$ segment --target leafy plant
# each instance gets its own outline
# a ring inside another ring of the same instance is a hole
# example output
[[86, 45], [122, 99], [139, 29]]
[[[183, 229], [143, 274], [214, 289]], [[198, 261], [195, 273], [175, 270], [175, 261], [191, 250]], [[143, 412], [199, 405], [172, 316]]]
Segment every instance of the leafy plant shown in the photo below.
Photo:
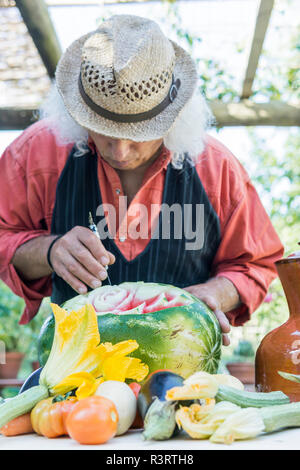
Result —
[[25, 352], [31, 339], [28, 336], [28, 331], [23, 329], [18, 323], [19, 322], [20, 314], [24, 305], [24, 301], [20, 298], [16, 296], [5, 286], [1, 283], [1, 293], [0, 316], [0, 341], [4, 342], [6, 352], [13, 351]]
[[[238, 341], [237, 345], [234, 349], [232, 345], [230, 350], [225, 352], [227, 353], [223, 357], [225, 364], [229, 363], [242, 362], [246, 362], [253, 363], [255, 356], [255, 350], [256, 348], [252, 342], [252, 341], [243, 338]], [[244, 329], [246, 327], [243, 327], [243, 331]]]
[[247, 340], [240, 340], [240, 341], [234, 351], [234, 355], [236, 356], [240, 356], [246, 358], [253, 358], [254, 354], [254, 350], [251, 342]]
[[19, 321], [25, 305], [24, 300], [14, 294], [4, 283], [0, 282], [0, 341], [4, 342], [6, 351], [18, 351], [24, 353], [27, 359], [32, 361], [37, 359], [37, 340], [40, 329], [46, 317], [49, 315], [50, 311], [49, 299], [45, 299], [36, 317], [27, 325], [20, 325]]

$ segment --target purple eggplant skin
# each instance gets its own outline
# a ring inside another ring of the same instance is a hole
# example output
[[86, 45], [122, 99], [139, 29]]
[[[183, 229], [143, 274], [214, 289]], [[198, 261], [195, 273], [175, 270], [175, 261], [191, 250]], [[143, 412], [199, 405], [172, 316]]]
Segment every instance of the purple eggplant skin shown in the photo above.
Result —
[[166, 392], [171, 388], [183, 385], [184, 379], [179, 375], [170, 371], [162, 371], [164, 370], [152, 373], [142, 386], [138, 396], [137, 406], [143, 421], [149, 408], [157, 397], [160, 401], [166, 401]]

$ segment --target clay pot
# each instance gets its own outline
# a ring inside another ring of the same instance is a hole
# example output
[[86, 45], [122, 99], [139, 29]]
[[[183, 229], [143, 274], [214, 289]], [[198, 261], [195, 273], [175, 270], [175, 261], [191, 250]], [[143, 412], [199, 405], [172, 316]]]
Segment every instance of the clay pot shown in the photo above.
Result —
[[247, 384], [254, 384], [255, 380], [255, 368], [253, 363], [247, 362], [233, 362], [231, 363], [227, 363], [226, 366], [231, 375], [239, 379], [242, 383]]
[[267, 334], [261, 343], [257, 351], [255, 364], [256, 370], [255, 384], [257, 392], [267, 392], [281, 390], [290, 397], [291, 401], [300, 401], [300, 383], [291, 382], [281, 377], [277, 371], [282, 371], [300, 375], [300, 256], [283, 259], [275, 263], [287, 300], [289, 308], [290, 316], [287, 322]]
[[5, 358], [6, 362], [7, 363], [3, 364], [0, 363], [0, 378], [3, 379], [9, 379], [16, 378], [18, 374], [22, 361], [24, 357], [24, 354], [17, 352], [11, 351], [13, 352], [6, 352], [5, 354]]
[[31, 363], [33, 371], [34, 370], [36, 370], [40, 368], [41, 367], [39, 362], [37, 359], [36, 361], [32, 361]]

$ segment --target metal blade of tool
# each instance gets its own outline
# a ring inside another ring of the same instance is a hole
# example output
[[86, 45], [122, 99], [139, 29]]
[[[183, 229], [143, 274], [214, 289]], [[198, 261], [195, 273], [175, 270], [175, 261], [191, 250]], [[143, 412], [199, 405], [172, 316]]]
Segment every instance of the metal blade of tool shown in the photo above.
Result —
[[[89, 227], [97, 237], [101, 240], [100, 235], [92, 217], [92, 215], [90, 211], [89, 213]], [[107, 272], [107, 278], [109, 285], [112, 285], [109, 275], [108, 270], [108, 264], [105, 268]]]

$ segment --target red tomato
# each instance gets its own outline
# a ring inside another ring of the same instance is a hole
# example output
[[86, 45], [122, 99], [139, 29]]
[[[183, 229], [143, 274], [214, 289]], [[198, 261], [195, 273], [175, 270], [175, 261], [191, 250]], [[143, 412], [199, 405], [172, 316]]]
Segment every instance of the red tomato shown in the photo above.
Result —
[[[142, 416], [141, 418], [138, 408], [136, 414], [133, 424], [132, 423], [131, 428], [136, 429], [144, 428], [143, 427], [143, 421]], [[135, 382], [133, 382], [129, 384], [129, 386], [137, 398], [141, 388], [141, 385]]]
[[137, 399], [141, 388], [141, 385], [136, 382], [133, 382], [129, 384], [129, 386], [135, 395]]
[[99, 396], [91, 396], [77, 402], [67, 417], [66, 425], [68, 433], [72, 438], [81, 444], [101, 444], [106, 442], [114, 436], [117, 430], [118, 416], [117, 410], [113, 402], [106, 398]]

